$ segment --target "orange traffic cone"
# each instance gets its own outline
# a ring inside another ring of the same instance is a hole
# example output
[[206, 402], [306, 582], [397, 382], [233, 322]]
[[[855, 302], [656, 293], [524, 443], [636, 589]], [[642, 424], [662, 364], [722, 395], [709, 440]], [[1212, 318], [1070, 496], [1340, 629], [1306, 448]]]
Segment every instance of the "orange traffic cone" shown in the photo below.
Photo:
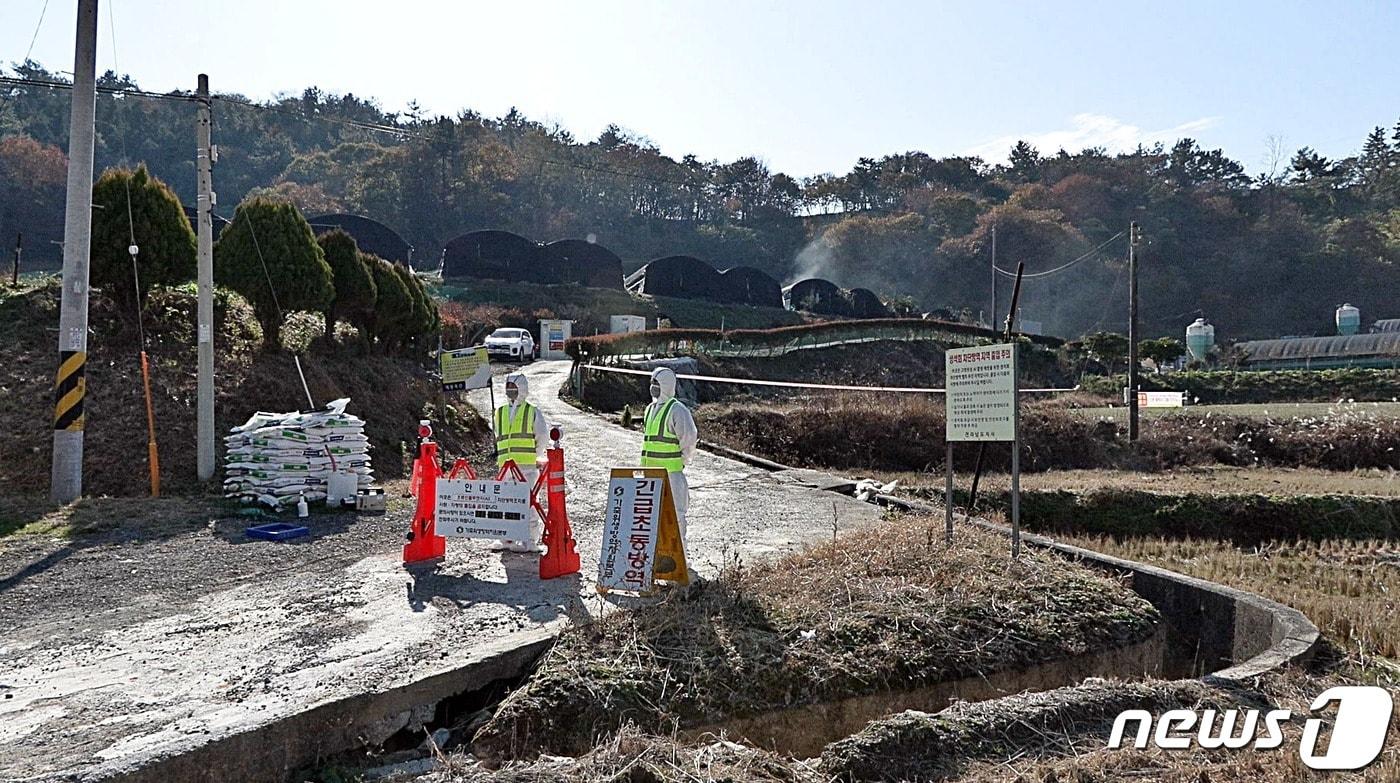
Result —
[[566, 512], [563, 455], [562, 448], [557, 447], [557, 435], [555, 439], [556, 446], [547, 450], [547, 465], [540, 479], [547, 489], [548, 507], [544, 520], [545, 524], [543, 541], [548, 551], [540, 558], [540, 578], [549, 579], [579, 572], [581, 564], [575, 541]]
[[435, 533], [436, 482], [440, 474], [437, 458], [437, 444], [429, 440], [424, 436], [420, 444], [420, 453], [414, 464], [411, 488], [417, 496], [415, 515], [408, 535], [408, 542], [403, 549], [403, 561], [406, 565], [445, 557], [445, 538]]

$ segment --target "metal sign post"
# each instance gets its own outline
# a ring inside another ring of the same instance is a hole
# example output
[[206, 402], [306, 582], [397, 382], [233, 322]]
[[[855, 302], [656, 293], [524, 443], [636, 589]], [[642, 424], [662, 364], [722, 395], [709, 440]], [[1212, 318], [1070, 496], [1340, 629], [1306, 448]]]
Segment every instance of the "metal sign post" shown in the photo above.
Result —
[[1020, 550], [1020, 461], [1019, 457], [1021, 444], [1019, 433], [1019, 343], [1011, 343], [1012, 427], [1013, 433], [1011, 459], [1011, 500], [1012, 550], [1013, 559], [1018, 558]]
[[951, 539], [953, 492], [953, 444], [957, 442], [1011, 442], [1012, 493], [1011, 504], [1013, 557], [1018, 556], [1020, 547], [1019, 522], [1019, 372], [1018, 343], [1009, 342], [1001, 344], [948, 349], [945, 353], [946, 404], [945, 409], [947, 444], [945, 526]]

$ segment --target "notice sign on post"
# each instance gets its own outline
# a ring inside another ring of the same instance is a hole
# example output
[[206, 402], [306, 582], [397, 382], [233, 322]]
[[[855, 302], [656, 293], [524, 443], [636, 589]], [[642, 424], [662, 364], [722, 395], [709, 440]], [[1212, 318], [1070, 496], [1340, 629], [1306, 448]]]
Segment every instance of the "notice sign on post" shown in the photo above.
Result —
[[439, 352], [439, 365], [443, 391], [460, 391], [485, 388], [490, 384], [491, 375], [487, 352], [484, 346]]
[[1017, 385], [1015, 344], [1007, 344], [948, 349], [945, 354], [946, 414], [947, 440], [951, 442], [1016, 441], [1017, 414], [1016, 395]]
[[666, 471], [662, 468], [618, 468], [611, 471], [599, 564], [597, 589], [601, 594], [614, 590], [642, 593], [650, 591], [655, 577], [686, 584], [689, 580], [686, 561]]
[[1139, 391], [1137, 395], [1140, 408], [1161, 408], [1184, 407], [1184, 392], [1174, 391]]
[[522, 481], [444, 479], [436, 481], [436, 533], [445, 537], [499, 539], [528, 542], [532, 539], [529, 516], [533, 511], [530, 505], [531, 485]]

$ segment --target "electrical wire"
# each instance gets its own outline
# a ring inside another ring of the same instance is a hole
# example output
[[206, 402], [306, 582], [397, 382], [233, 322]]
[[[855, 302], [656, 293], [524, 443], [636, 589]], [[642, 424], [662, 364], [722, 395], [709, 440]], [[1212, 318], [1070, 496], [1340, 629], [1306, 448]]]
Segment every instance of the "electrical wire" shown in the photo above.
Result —
[[[98, 85], [95, 90], [100, 93], [124, 97], [128, 96], [141, 98], [182, 102], [190, 102], [195, 100], [194, 96], [179, 92], [161, 93], [142, 90], [135, 88], [123, 88]], [[41, 87], [55, 89], [72, 90], [72, 83], [22, 77], [0, 76], [0, 85], [5, 85], [21, 87]], [[0, 97], [15, 97], [0, 93]]]
[[[1021, 278], [1026, 279], [1043, 277], [1063, 271], [1091, 257], [1116, 240], [1124, 236], [1126, 232], [1121, 231], [1099, 245], [1073, 260], [1063, 265], [1052, 269], [1034, 273], [1024, 273]], [[993, 265], [995, 271], [1007, 277], [1015, 278], [1017, 274], [1013, 271], [1009, 271]]]
[[[276, 288], [270, 276], [270, 272], [260, 247], [254, 226], [254, 222], [250, 214], [247, 220], [248, 229], [266, 281], [277, 313], [279, 324], [285, 321], [285, 316], [277, 296]], [[293, 353], [293, 358], [310, 410], [316, 407], [310, 391], [297, 353]], [[222, 219], [228, 220], [229, 224], [233, 224], [231, 220], [218, 216]]]
[[[123, 177], [129, 238], [128, 250], [131, 260], [135, 298], [134, 302], [138, 330], [140, 367], [142, 376], [148, 427], [148, 465], [150, 477], [151, 496], [156, 497], [160, 496], [160, 478], [159, 459], [153, 401], [150, 379], [149, 362], [144, 331], [144, 303], [139, 279], [138, 246], [134, 230], [134, 221], [130, 183], [134, 173], [134, 168], [128, 175]], [[109, 0], [107, 7], [109, 16], [109, 28], [112, 46], [113, 72], [120, 73], [116, 29], [114, 12], [115, 0]], [[119, 134], [123, 159], [130, 163], [129, 149], [124, 134]]]
[[35, 30], [23, 61], [21, 63], [28, 63], [42, 26], [46, 13], [48, 4], [48, 0], [44, 0], [40, 15]]

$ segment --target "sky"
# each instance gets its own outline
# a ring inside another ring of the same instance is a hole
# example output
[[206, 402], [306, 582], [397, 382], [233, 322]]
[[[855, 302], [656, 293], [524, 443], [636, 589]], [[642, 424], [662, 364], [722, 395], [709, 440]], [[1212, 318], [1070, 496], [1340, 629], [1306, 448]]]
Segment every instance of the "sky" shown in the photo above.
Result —
[[[1400, 2], [1101, 2], [783, 2], [712, 0], [529, 2], [429, 2], [425, 0], [101, 0], [98, 67], [129, 73], [145, 90], [193, 89], [197, 72], [209, 73], [213, 90], [265, 99], [309, 86], [376, 99], [386, 110], [401, 111], [413, 100], [434, 115], [467, 109], [498, 117], [516, 106], [529, 117], [565, 127], [581, 140], [593, 139], [611, 122], [646, 137], [668, 155], [724, 160], [752, 155], [793, 176], [847, 172], [858, 159], [918, 149], [937, 157], [972, 153], [997, 163], [1017, 139], [1028, 139], [1045, 153], [1102, 145], [1112, 152], [1190, 135], [1207, 148], [1221, 147], [1253, 173], [1267, 168], [1272, 139], [1288, 155], [1305, 145], [1333, 158], [1355, 153], [1373, 125], [1393, 127], [1400, 118]], [[8, 65], [30, 56], [52, 70], [72, 70], [76, 0], [0, 0], [0, 61]]]

